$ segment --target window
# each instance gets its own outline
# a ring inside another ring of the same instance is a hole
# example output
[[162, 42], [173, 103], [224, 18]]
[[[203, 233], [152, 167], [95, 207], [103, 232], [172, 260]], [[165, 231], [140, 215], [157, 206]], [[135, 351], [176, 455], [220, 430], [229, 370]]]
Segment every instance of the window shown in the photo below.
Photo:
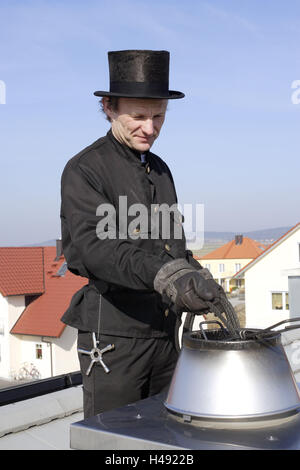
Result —
[[289, 310], [289, 297], [287, 292], [276, 292], [272, 293], [272, 310]]
[[241, 264], [240, 263], [236, 263], [235, 266], [235, 273], [236, 273], [241, 270]]
[[219, 272], [224, 272], [225, 271], [225, 267], [224, 264], [219, 264]]
[[282, 297], [282, 293], [272, 293], [272, 309], [275, 310], [282, 310], [283, 308]]
[[42, 344], [36, 344], [36, 359], [42, 359], [43, 357], [42, 348]]
[[209, 264], [205, 264], [205, 268], [209, 270], [211, 269], [211, 265]]
[[298, 260], [300, 263], [300, 243], [298, 243]]

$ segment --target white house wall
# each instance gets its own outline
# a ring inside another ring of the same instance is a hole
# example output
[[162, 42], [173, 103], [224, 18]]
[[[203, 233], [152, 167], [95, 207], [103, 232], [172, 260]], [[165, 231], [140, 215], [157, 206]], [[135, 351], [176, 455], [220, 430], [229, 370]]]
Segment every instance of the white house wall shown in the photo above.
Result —
[[[24, 363], [27, 363], [27, 367], [33, 364], [40, 374], [41, 379], [68, 373], [81, 370], [80, 369], [77, 353], [77, 330], [67, 326], [62, 334], [60, 338], [18, 335], [21, 342], [21, 353], [22, 361], [19, 365], [19, 369]], [[40, 345], [42, 349], [42, 359], [37, 358], [37, 345]]]
[[0, 334], [0, 377], [7, 377], [9, 372], [9, 344], [7, 339], [8, 333], [8, 305], [7, 298], [2, 296], [0, 292], [0, 324], [2, 330]]
[[246, 327], [253, 327], [264, 328], [289, 317], [289, 310], [272, 310], [272, 292], [288, 292], [288, 277], [287, 272], [300, 267], [299, 257], [300, 229], [298, 230], [280, 243], [269, 253], [264, 256], [245, 272], [245, 293], [246, 315]]
[[[77, 352], [77, 330], [71, 327], [67, 326], [64, 330], [60, 338], [48, 338], [37, 336], [10, 334], [10, 331], [13, 327], [25, 308], [25, 299], [24, 295], [3, 297], [0, 292], [0, 377], [8, 379], [18, 375], [24, 364], [29, 371], [31, 368], [30, 364], [34, 365], [40, 374], [41, 379], [76, 371], [80, 370]], [[36, 348], [36, 344], [40, 344], [42, 348], [42, 359], [37, 359]]]
[[25, 308], [25, 298], [22, 294], [17, 296], [7, 296], [8, 306], [8, 319], [7, 340], [9, 344], [9, 375], [6, 376], [9, 377], [11, 371], [16, 371], [18, 368], [22, 360], [21, 342], [19, 337], [17, 335], [13, 335], [9, 333], [12, 328], [13, 327]]
[[[22, 360], [19, 364], [19, 368], [25, 363], [29, 372], [31, 369], [31, 364], [33, 364], [40, 375], [40, 379], [51, 377], [51, 350], [50, 346], [43, 342], [43, 337], [22, 335], [20, 336], [21, 344]], [[42, 358], [37, 358], [37, 350], [36, 345], [41, 345], [42, 351]]]
[[[59, 375], [72, 372], [79, 371], [80, 367], [77, 352], [77, 329], [73, 328], [67, 325], [60, 338], [51, 338], [52, 346], [53, 368], [53, 375]], [[43, 339], [47, 340], [46, 338]]]

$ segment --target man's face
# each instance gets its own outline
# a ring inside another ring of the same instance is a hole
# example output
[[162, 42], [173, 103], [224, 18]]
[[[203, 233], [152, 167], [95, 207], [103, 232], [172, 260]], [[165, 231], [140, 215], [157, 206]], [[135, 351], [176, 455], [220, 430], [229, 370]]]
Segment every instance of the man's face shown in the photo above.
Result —
[[167, 103], [167, 99], [150, 99], [128, 98], [120, 98], [118, 102], [118, 108], [115, 112], [107, 106], [107, 100], [103, 99], [103, 104], [104, 110], [111, 120], [112, 131], [116, 139], [133, 149], [142, 153], [149, 150], [159, 134], [165, 118]]

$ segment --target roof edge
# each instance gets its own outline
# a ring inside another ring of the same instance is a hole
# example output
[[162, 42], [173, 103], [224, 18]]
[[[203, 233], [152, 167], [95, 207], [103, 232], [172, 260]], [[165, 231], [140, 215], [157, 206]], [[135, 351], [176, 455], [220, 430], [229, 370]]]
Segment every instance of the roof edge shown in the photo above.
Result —
[[288, 238], [299, 228], [300, 228], [300, 222], [299, 222], [289, 230], [272, 244], [268, 247], [264, 251], [251, 261], [233, 276], [232, 275], [232, 279], [236, 279], [240, 278], [242, 274], [244, 274], [247, 270], [253, 266], [258, 262], [265, 256], [272, 252], [276, 247], [282, 243]]

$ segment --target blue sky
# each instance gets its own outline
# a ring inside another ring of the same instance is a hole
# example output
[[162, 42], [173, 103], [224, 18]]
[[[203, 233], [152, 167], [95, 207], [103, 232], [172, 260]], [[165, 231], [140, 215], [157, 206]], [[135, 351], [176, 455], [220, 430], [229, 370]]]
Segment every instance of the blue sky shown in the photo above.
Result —
[[285, 2], [277, 0], [187, 0], [183, 1], [161, 0], [59, 0], [0, 0], [0, 79], [6, 83], [6, 104], [0, 104], [1, 208], [0, 246], [33, 243], [60, 237], [60, 175], [67, 160], [108, 131], [109, 125], [99, 110], [97, 99], [92, 91], [109, 88], [107, 51], [123, 49], [165, 49], [171, 52], [170, 75], [170, 89], [184, 91], [187, 98], [170, 102], [166, 120], [160, 137], [152, 150], [165, 159], [172, 170], [180, 203], [205, 204], [205, 230], [245, 232], [251, 230], [293, 225], [299, 222], [299, 176], [300, 172], [299, 143], [300, 106], [292, 103], [292, 82], [300, 79], [300, 2], [296, 0]]

